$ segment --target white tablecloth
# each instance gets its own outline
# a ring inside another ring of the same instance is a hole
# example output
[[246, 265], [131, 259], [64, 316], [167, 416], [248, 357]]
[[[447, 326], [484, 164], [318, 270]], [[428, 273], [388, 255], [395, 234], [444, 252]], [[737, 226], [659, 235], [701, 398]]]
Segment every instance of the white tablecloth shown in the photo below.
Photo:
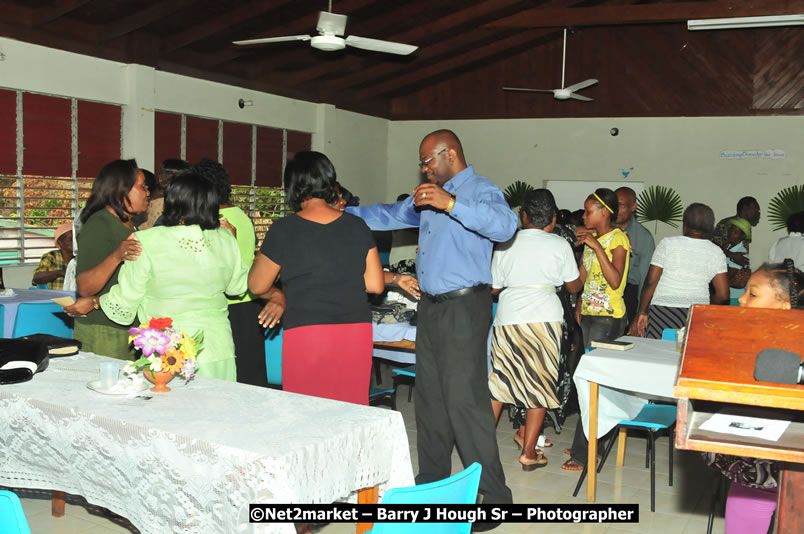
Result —
[[595, 349], [583, 355], [575, 372], [574, 379], [578, 393], [584, 432], [588, 437], [589, 382], [599, 383], [598, 438], [602, 437], [622, 420], [635, 417], [647, 401], [646, 399], [673, 399], [673, 388], [678, 370], [680, 355], [675, 349], [675, 342], [626, 336], [619, 339], [633, 342], [636, 347], [627, 351], [621, 351], [605, 349]]
[[406, 432], [400, 413], [200, 377], [186, 385], [177, 377], [169, 385], [173, 392], [158, 394], [146, 390], [137, 396], [124, 397], [104, 395], [87, 389], [86, 383], [97, 378], [99, 363], [110, 359], [83, 352], [77, 356], [52, 360], [49, 369], [26, 383], [0, 386], [0, 484], [15, 487], [56, 489], [83, 496], [89, 501], [127, 517], [144, 534], [186, 533], [295, 532], [292, 525], [252, 525], [248, 523], [248, 503], [325, 503], [348, 498], [357, 490], [379, 484], [381, 493], [387, 488], [414, 484]]

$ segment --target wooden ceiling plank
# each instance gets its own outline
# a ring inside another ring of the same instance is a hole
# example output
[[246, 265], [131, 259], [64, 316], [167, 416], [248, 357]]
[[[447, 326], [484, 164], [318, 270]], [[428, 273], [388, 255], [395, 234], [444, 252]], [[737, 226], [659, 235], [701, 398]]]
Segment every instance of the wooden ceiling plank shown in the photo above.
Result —
[[380, 96], [404, 87], [409, 87], [419, 85], [424, 81], [435, 77], [442, 73], [453, 70], [515, 47], [521, 46], [532, 41], [539, 36], [528, 30], [510, 33], [505, 37], [483, 47], [467, 47], [467, 51], [456, 55], [447, 60], [431, 64], [424, 68], [419, 68], [406, 73], [403, 78], [394, 78], [359, 91], [360, 95], [369, 98]]
[[2, 23], [9, 25], [16, 25], [28, 27], [32, 27], [33, 15], [33, 10], [29, 7], [22, 6], [15, 4], [0, 1], [0, 12], [2, 12]]
[[97, 42], [102, 43], [116, 38], [140, 29], [157, 20], [173, 13], [194, 3], [196, 0], [161, 0], [150, 7], [136, 12], [98, 30]]
[[534, 28], [545, 27], [614, 25], [677, 22], [692, 19], [721, 18], [796, 14], [804, 11], [804, 0], [776, 0], [774, 1], [756, 2], [752, 5], [745, 5], [741, 2], [676, 2], [622, 6], [601, 5], [589, 7], [551, 8], [533, 8], [505, 18], [487, 23], [485, 28]]
[[[228, 49], [216, 54], [209, 54], [204, 65], [205, 68], [211, 68], [223, 63], [236, 59], [242, 55], [249, 53], [255, 47], [230, 45]], [[291, 22], [282, 26], [279, 31], [283, 35], [292, 35], [304, 33], [314, 34], [318, 12], [316, 12], [316, 18], [311, 20], [309, 16], [300, 17]], [[371, 4], [377, 0], [343, 0], [336, 3], [336, 13], [345, 14], [352, 12]], [[245, 40], [249, 39], [276, 36], [267, 32], [260, 32], [260, 33], [241, 36], [237, 39]], [[321, 6], [324, 7], [323, 1]]]
[[57, 0], [54, 2], [44, 7], [36, 8], [32, 10], [32, 26], [37, 27], [47, 24], [87, 4], [91, 0]]
[[[489, 35], [475, 28], [470, 32], [461, 34], [451, 35], [448, 42], [443, 40], [434, 45], [428, 46], [417, 51], [416, 63], [412, 67], [434, 60], [443, 55], [461, 52], [475, 41]], [[352, 87], [364, 86], [373, 81], [388, 77], [402, 76], [404, 72], [399, 66], [385, 64], [369, 69], [352, 76], [333, 81], [329, 86], [337, 91]], [[452, 17], [456, 17], [462, 24], [471, 20], [473, 10], [478, 10], [482, 6], [476, 6], [465, 9], [421, 27], [424, 35], [450, 33], [454, 28], [451, 24]], [[609, 4], [628, 4], [634, 0], [612, 0]], [[508, 16], [495, 17], [491, 12], [483, 18], [491, 18], [504, 19]], [[483, 2], [484, 5], [491, 2]], [[577, 4], [577, 0], [572, 1]], [[450, 47], [449, 42], [453, 43]]]
[[[475, 20], [481, 20], [507, 8], [521, 4], [521, 0], [497, 0], [479, 3], [480, 5], [473, 6], [451, 13], [447, 16], [422, 24], [402, 33], [390, 35], [389, 39], [394, 41], [415, 44], [417, 40], [424, 39], [430, 36], [446, 32]], [[298, 72], [287, 77], [288, 83], [298, 84], [313, 80], [339, 70], [341, 66], [322, 62], [315, 66]], [[360, 58], [351, 57], [347, 59], [349, 64], [356, 63]], [[387, 17], [394, 17], [395, 13], [390, 13]]]
[[222, 31], [231, 26], [236, 25], [251, 18], [259, 16], [268, 11], [277, 9], [291, 2], [293, 0], [276, 0], [269, 2], [262, 0], [255, 0], [232, 11], [220, 15], [216, 15], [207, 21], [196, 25], [174, 35], [164, 41], [163, 51], [168, 52], [195, 42]]

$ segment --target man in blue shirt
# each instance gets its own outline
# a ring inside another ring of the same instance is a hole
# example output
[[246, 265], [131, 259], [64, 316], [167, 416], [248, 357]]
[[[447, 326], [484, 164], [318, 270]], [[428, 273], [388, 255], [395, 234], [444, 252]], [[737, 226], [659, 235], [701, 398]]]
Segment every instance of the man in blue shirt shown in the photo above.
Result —
[[[417, 274], [422, 297], [418, 307], [416, 350], [417, 356], [416, 401], [417, 443], [419, 465], [418, 484], [440, 480], [450, 475], [453, 444], [457, 445], [465, 466], [477, 461], [483, 466], [479, 490], [487, 503], [511, 503], [513, 498], [506, 485], [497, 447], [495, 423], [489, 395], [486, 341], [491, 322], [492, 300], [490, 291], [493, 242], [508, 241], [517, 229], [516, 216], [507, 204], [500, 189], [466, 163], [460, 141], [451, 130], [438, 130], [427, 135], [419, 146], [419, 166], [429, 181], [415, 188], [412, 196], [396, 203], [346, 209], [365, 220], [374, 231], [419, 227], [419, 251], [416, 258]], [[484, 526], [476, 524], [473, 530], [481, 530]]]

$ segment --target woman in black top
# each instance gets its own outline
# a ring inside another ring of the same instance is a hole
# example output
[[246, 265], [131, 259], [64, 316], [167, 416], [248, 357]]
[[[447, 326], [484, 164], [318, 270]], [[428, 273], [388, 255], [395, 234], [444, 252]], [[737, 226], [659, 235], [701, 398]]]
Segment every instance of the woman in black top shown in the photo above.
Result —
[[299, 152], [286, 166], [284, 178], [289, 203], [295, 213], [274, 222], [266, 236], [249, 274], [249, 290], [257, 295], [268, 292], [280, 274], [288, 305], [282, 319], [284, 328], [282, 381], [283, 390], [368, 405], [372, 344], [371, 315], [366, 293], [380, 293], [384, 290], [383, 275], [378, 253], [369, 229], [361, 219], [331, 207], [337, 198], [335, 169], [325, 155], [317, 152]]

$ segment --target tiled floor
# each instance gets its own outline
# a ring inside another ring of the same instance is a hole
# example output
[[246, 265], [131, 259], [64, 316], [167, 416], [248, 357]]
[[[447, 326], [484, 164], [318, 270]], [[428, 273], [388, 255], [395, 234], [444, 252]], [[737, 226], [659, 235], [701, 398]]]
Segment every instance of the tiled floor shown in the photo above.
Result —
[[[624, 467], [616, 468], [614, 450], [598, 478], [598, 503], [639, 503], [641, 521], [637, 524], [535, 524], [515, 523], [503, 524], [493, 532], [501, 534], [549, 532], [553, 534], [572, 533], [599, 533], [620, 534], [624, 532], [675, 534], [702, 534], [706, 532], [708, 511], [716, 480], [713, 472], [706, 468], [696, 452], [675, 451], [674, 486], [668, 487], [668, 445], [666, 437], [658, 439], [656, 457], [656, 512], [650, 513], [650, 493], [649, 470], [644, 468], [645, 441], [639, 437], [630, 437]], [[497, 430], [500, 453], [507, 481], [516, 503], [585, 503], [585, 488], [576, 499], [571, 495], [579, 475], [559, 469], [566, 457], [562, 450], [570, 445], [578, 416], [569, 417], [559, 435], [550, 427], [546, 433], [555, 446], [544, 450], [550, 465], [532, 472], [523, 472], [518, 462], [519, 450], [513, 440], [514, 431], [504, 412]], [[71, 534], [134, 533], [139, 532], [122, 518], [110, 519], [103, 509], [88, 504], [79, 497], [68, 497], [65, 518], [53, 518], [50, 514], [50, 493], [42, 491], [20, 490], [20, 497], [33, 534]], [[397, 405], [406, 423], [415, 473], [417, 466], [414, 404], [407, 402], [407, 386], [401, 386]], [[323, 534], [338, 534], [355, 533], [354, 524], [329, 524], [314, 530]], [[713, 532], [719, 534], [724, 532], [723, 517], [716, 517]], [[456, 452], [453, 456], [453, 472], [461, 471], [462, 465]]]

